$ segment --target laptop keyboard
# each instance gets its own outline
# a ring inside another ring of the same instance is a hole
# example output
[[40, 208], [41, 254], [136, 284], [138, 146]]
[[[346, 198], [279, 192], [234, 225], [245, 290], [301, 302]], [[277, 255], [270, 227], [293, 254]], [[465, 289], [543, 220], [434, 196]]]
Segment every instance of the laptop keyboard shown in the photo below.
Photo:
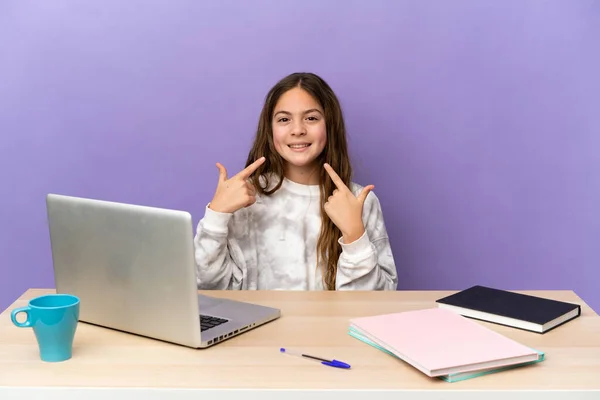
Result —
[[200, 317], [201, 331], [205, 331], [209, 329], [222, 324], [228, 321], [227, 319], [224, 319], [216, 317], [205, 315], [200, 315]]

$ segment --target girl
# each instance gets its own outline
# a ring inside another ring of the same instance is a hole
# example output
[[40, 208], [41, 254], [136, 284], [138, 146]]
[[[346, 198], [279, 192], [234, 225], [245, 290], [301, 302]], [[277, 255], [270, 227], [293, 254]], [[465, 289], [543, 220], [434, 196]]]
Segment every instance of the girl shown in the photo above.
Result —
[[206, 207], [203, 219], [199, 222], [194, 240], [198, 277], [198, 288], [203, 289], [357, 290], [396, 290], [397, 274], [379, 202], [370, 185], [364, 188], [352, 182], [343, 116], [337, 97], [326, 82], [313, 73], [294, 73], [279, 81], [269, 92], [260, 116], [255, 140], [247, 160], [245, 169], [230, 178], [225, 167], [218, 163], [219, 177], [215, 195]]

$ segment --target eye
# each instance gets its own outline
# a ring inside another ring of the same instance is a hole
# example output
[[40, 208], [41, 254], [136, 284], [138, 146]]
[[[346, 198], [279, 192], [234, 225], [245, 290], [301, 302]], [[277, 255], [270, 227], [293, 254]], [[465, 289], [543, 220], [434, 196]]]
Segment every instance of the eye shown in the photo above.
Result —
[[288, 118], [284, 117], [282, 117], [278, 119], [277, 122], [287, 122], [288, 120]]
[[313, 121], [317, 121], [320, 119], [316, 116], [311, 116], [307, 118], [308, 120]]

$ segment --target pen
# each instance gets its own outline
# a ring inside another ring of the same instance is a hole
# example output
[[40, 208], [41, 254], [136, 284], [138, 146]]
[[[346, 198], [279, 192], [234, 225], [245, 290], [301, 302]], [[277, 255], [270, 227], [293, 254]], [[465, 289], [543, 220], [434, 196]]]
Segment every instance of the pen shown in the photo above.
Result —
[[293, 351], [288, 350], [284, 348], [280, 348], [280, 352], [287, 354], [311, 359], [321, 361], [321, 364], [333, 367], [347, 369], [352, 368], [349, 364], [336, 360], [329, 360], [314, 356]]

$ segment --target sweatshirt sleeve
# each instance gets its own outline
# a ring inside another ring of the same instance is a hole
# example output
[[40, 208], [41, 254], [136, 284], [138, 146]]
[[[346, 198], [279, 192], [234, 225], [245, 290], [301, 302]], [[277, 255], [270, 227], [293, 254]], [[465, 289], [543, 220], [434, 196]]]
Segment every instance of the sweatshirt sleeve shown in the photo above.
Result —
[[363, 206], [363, 223], [365, 227], [365, 232], [360, 238], [351, 243], [344, 243], [342, 238], [338, 239], [343, 251], [339, 258], [336, 279], [336, 290], [397, 290], [397, 272], [383, 217], [381, 206], [378, 197], [370, 191]]
[[235, 239], [231, 237], [229, 224], [234, 223], [234, 214], [217, 212], [206, 206], [204, 217], [199, 221], [194, 239], [196, 267], [197, 271], [197, 281], [199, 289], [243, 289], [245, 266], [241, 250]]

